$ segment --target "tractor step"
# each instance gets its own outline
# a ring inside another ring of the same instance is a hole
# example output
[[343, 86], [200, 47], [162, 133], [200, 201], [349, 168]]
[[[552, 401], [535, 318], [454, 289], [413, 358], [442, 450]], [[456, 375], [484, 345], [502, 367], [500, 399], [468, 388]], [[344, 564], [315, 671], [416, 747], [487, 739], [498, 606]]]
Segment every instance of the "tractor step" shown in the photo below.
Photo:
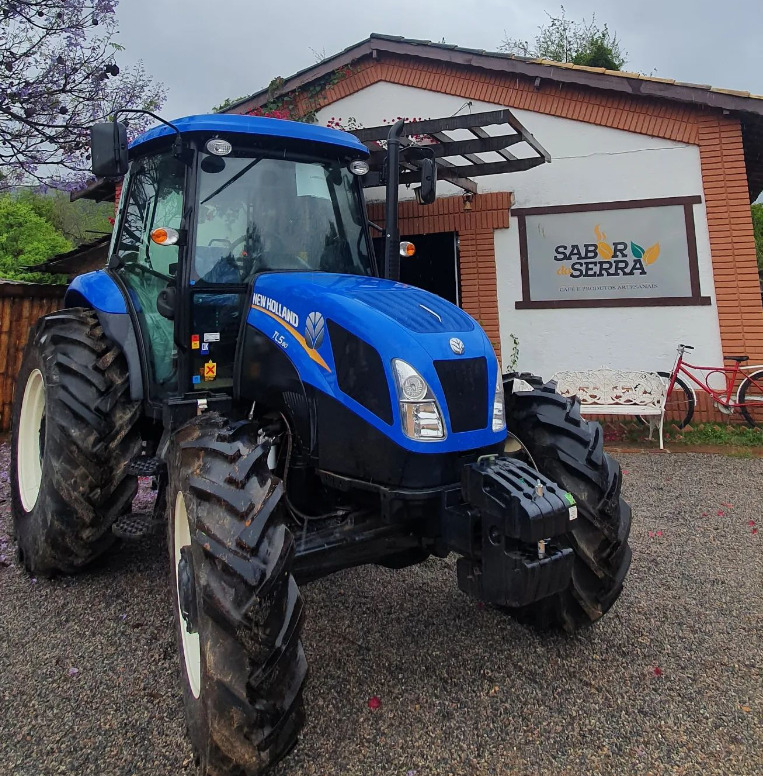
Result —
[[143, 477], [158, 476], [166, 469], [166, 465], [162, 459], [145, 455], [141, 455], [132, 459], [127, 470], [128, 474], [135, 476]]
[[119, 517], [112, 526], [112, 531], [116, 536], [125, 540], [138, 540], [151, 535], [164, 523], [160, 521], [155, 520], [152, 512], [139, 512], [126, 514]]

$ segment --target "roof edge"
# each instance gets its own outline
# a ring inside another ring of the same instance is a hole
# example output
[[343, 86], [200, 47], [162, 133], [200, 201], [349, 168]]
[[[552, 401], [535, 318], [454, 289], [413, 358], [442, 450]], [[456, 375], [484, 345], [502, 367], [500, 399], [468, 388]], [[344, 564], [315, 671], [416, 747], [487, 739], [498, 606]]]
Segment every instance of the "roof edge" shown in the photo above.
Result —
[[763, 116], [763, 98], [748, 93], [696, 84], [690, 84], [636, 74], [528, 58], [504, 53], [462, 48], [448, 44], [441, 44], [373, 33], [370, 37], [310, 67], [304, 69], [287, 78], [279, 89], [271, 93], [265, 88], [229, 106], [225, 112], [242, 113], [260, 106], [273, 97], [279, 97], [366, 56], [376, 57], [379, 52], [396, 55], [406, 55], [469, 67], [561, 82], [628, 95], [664, 99], [704, 107]]

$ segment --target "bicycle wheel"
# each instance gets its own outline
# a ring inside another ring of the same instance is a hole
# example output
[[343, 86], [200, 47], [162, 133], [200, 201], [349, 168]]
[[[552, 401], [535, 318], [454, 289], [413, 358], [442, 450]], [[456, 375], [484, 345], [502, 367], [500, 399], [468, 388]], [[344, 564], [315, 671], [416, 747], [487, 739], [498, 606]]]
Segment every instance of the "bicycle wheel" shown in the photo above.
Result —
[[[670, 394], [666, 399], [665, 410], [665, 418], [667, 422], [675, 423], [679, 429], [688, 425], [692, 419], [695, 408], [695, 402], [693, 392], [683, 380], [677, 376]], [[659, 370], [658, 374], [666, 385], [670, 383], [671, 373]], [[649, 424], [650, 416], [638, 416], [640, 421], [645, 424]]]
[[738, 391], [737, 398], [740, 408], [742, 414], [749, 426], [754, 427], [759, 426], [763, 426], [763, 371], [758, 371], [746, 377], [741, 383]]

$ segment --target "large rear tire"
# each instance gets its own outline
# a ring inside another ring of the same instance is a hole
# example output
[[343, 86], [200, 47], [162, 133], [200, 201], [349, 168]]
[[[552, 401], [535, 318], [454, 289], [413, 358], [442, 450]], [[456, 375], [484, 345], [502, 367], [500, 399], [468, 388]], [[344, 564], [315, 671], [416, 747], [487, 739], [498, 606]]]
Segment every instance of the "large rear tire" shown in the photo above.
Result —
[[[527, 606], [506, 610], [523, 623], [542, 629], [561, 628], [570, 633], [597, 620], [611, 607], [620, 595], [631, 558], [628, 540], [631, 523], [631, 509], [620, 495], [622, 476], [619, 464], [603, 451], [603, 433], [599, 423], [584, 420], [580, 414], [578, 400], [566, 398], [557, 393], [553, 382], [544, 384], [542, 379], [528, 374], [506, 376], [504, 380], [507, 429], [518, 437], [536, 469], [574, 495], [577, 505], [577, 517], [570, 532], [557, 543], [573, 548], [575, 558], [569, 587], [564, 591]], [[519, 378], [533, 388], [513, 392], [514, 378]]]
[[213, 413], [196, 418], [177, 431], [171, 440], [168, 462], [169, 551], [187, 726], [202, 776], [255, 776], [287, 754], [296, 742], [304, 720], [302, 693], [307, 668], [300, 637], [303, 619], [303, 601], [291, 572], [295, 544], [284, 520], [281, 483], [267, 467], [269, 444], [257, 444], [257, 427], [249, 421], [230, 422]]
[[22, 562], [30, 572], [40, 574], [69, 573], [77, 571], [106, 551], [116, 539], [110, 528], [118, 516], [129, 511], [137, 486], [137, 478], [127, 474], [127, 467], [141, 447], [137, 426], [141, 404], [130, 400], [127, 363], [120, 348], [107, 339], [93, 310], [75, 308], [44, 316], [32, 327], [17, 379], [12, 416], [11, 460], [11, 487], [14, 528]]

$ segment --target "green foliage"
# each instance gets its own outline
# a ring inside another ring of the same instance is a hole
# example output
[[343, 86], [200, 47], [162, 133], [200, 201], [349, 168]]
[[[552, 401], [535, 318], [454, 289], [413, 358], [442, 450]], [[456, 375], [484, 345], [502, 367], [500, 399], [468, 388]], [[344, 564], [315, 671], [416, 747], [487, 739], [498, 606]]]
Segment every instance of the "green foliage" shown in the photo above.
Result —
[[[248, 115], [268, 117], [314, 124], [317, 120], [317, 112], [322, 106], [323, 95], [326, 90], [338, 83], [353, 72], [353, 67], [349, 65], [333, 71], [301, 87], [282, 94], [280, 93], [285, 83], [285, 79], [279, 76], [273, 79], [267, 87], [268, 101], [250, 111]], [[241, 98], [233, 99], [229, 98], [215, 108], [215, 112], [221, 112]]]
[[66, 281], [66, 276], [27, 271], [23, 267], [41, 263], [55, 255], [70, 250], [73, 246], [50, 222], [36, 212], [30, 203], [8, 195], [0, 197], [0, 277], [13, 280], [43, 283], [62, 283]]
[[112, 225], [109, 219], [114, 215], [113, 203], [99, 203], [82, 199], [71, 202], [68, 193], [51, 190], [44, 194], [27, 189], [18, 192], [15, 196], [17, 200], [28, 204], [36, 214], [50, 223], [70, 241], [76, 246], [92, 241], [102, 235], [111, 233]]
[[563, 5], [560, 16], [555, 16], [547, 12], [549, 23], [539, 27], [539, 32], [533, 42], [519, 39], [505, 38], [499, 49], [513, 54], [536, 58], [543, 58], [561, 62], [566, 62], [593, 67], [603, 67], [613, 70], [621, 70], [626, 61], [626, 52], [622, 51], [617, 35], [610, 32], [607, 25], [599, 26], [594, 13], [589, 21], [583, 20], [579, 22], [567, 18]]
[[[763, 428], [751, 428], [741, 421], [739, 415], [734, 415], [729, 423], [696, 423], [681, 429], [669, 419], [665, 419], [664, 436], [666, 444], [671, 450], [678, 451], [681, 447], [722, 446], [732, 448], [763, 449]], [[657, 447], [657, 435], [655, 431], [651, 443], [647, 442], [649, 427], [634, 420], [618, 419], [617, 423], [608, 421], [605, 424], [605, 440], [615, 446], [620, 442], [646, 447]]]
[[727, 445], [745, 447], [763, 447], [763, 429], [735, 423], [719, 424], [707, 423], [689, 426], [681, 430], [673, 428], [668, 431], [667, 438], [688, 445]]
[[763, 275], [763, 204], [759, 203], [751, 205], [752, 218], [756, 249], [757, 263], [759, 272]]
[[601, 67], [611, 70], [620, 70], [625, 61], [621, 56], [614, 53], [612, 46], [607, 44], [606, 37], [608, 33], [605, 26], [604, 31], [598, 36], [587, 41], [583, 49], [579, 50], [573, 57], [572, 62], [578, 65], [582, 65], [590, 67]]
[[212, 110], [213, 113], [221, 113], [228, 109], [232, 105], [246, 98], [248, 95], [238, 97], [230, 98], [226, 98], [223, 102], [218, 105], [213, 107]]
[[511, 343], [512, 349], [508, 359], [508, 364], [505, 365], [504, 372], [509, 371], [516, 371], [520, 353], [519, 340], [515, 334], [509, 332], [509, 338]]

